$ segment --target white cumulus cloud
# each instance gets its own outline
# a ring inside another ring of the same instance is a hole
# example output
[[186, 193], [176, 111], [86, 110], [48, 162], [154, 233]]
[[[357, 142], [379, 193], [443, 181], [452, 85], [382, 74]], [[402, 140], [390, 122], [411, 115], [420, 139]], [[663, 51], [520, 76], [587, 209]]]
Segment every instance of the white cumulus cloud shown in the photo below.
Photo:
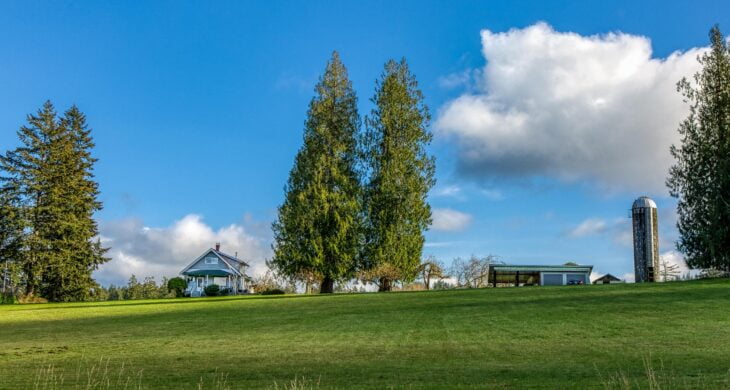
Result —
[[644, 37], [620, 33], [586, 36], [568, 32], [557, 32], [544, 22], [526, 28], [497, 33], [487, 30], [481, 31], [482, 51], [487, 63], [476, 81], [475, 92], [468, 91], [441, 107], [435, 126], [438, 134], [454, 139], [458, 146], [459, 172], [476, 178], [511, 177], [516, 178], [551, 177], [566, 181], [587, 180], [611, 191], [628, 190], [666, 194], [664, 181], [672, 161], [669, 151], [670, 144], [678, 142], [677, 126], [689, 111], [674, 85], [683, 77], [691, 77], [699, 68], [696, 58], [704, 49], [700, 48], [672, 54], [665, 58], [653, 58], [650, 39]]
[[252, 276], [261, 272], [265, 269], [264, 261], [270, 254], [267, 238], [256, 235], [249, 231], [242, 225], [234, 224], [215, 230], [205, 223], [200, 215], [190, 214], [166, 227], [147, 227], [140, 219], [128, 219], [103, 223], [100, 227], [102, 243], [111, 249], [106, 255], [112, 259], [103, 265], [94, 274], [95, 279], [105, 285], [112, 283], [121, 285], [133, 274], [140, 279], [147, 276], [154, 276], [159, 282], [163, 276], [172, 277], [177, 276], [182, 269], [206, 250], [214, 246], [216, 242], [221, 242], [221, 251], [233, 255], [237, 252], [238, 257], [249, 263], [251, 267], [247, 273]]
[[472, 222], [472, 216], [468, 214], [456, 210], [445, 208], [437, 208], [433, 210], [433, 221], [431, 228], [438, 231], [460, 231], [466, 228]]
[[606, 231], [608, 226], [606, 222], [602, 219], [593, 218], [589, 218], [580, 223], [579, 225], [569, 231], [568, 236], [576, 238], [592, 235], [602, 234]]
[[611, 237], [614, 243], [623, 247], [631, 247], [633, 244], [631, 219], [626, 218], [615, 218], [611, 219], [595, 218], [587, 218], [574, 227], [569, 229], [565, 234], [568, 238], [578, 239], [590, 236], [600, 236]]

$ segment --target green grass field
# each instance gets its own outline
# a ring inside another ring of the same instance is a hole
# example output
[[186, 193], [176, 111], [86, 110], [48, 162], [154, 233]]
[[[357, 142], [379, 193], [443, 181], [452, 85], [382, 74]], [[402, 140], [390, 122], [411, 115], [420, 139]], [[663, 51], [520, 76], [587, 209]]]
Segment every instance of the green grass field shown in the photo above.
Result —
[[127, 382], [128, 387], [165, 388], [287, 388], [292, 380], [312, 388], [447, 388], [470, 387], [493, 388], [578, 388], [633, 385], [648, 386], [653, 375], [669, 387], [730, 388], [730, 280], [638, 285], [540, 287], [322, 296], [260, 296], [66, 304], [0, 306], [0, 387], [5, 389], [70, 387], [89, 388], [90, 381], [104, 388]]

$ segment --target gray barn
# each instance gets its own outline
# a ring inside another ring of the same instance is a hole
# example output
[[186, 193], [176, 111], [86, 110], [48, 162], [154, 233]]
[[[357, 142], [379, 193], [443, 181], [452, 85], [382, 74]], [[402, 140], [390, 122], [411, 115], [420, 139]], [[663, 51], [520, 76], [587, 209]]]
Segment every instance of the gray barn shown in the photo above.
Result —
[[490, 265], [489, 272], [489, 278], [494, 288], [500, 285], [522, 286], [531, 285], [548, 286], [555, 285], [590, 284], [590, 275], [592, 271], [592, 265], [575, 265], [570, 263], [563, 265], [516, 265], [496, 264]]

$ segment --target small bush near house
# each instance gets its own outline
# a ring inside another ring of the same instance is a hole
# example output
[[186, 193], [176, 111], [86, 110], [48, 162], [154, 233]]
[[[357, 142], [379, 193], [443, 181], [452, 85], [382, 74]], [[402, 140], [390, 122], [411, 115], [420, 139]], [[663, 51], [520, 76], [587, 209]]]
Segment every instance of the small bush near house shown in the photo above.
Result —
[[212, 284], [206, 287], [205, 287], [204, 291], [206, 296], [218, 296], [220, 293], [220, 288], [221, 287], [216, 284]]
[[17, 300], [15, 296], [11, 294], [0, 294], [0, 304], [13, 304], [17, 303]]
[[271, 288], [273, 289], [268, 289], [261, 292], [261, 295], [280, 295], [285, 294], [285, 291], [281, 290], [283, 289], [275, 288]]
[[182, 297], [187, 286], [187, 282], [182, 278], [178, 277], [174, 277], [167, 282], [167, 286], [168, 290], [173, 291], [176, 297]]

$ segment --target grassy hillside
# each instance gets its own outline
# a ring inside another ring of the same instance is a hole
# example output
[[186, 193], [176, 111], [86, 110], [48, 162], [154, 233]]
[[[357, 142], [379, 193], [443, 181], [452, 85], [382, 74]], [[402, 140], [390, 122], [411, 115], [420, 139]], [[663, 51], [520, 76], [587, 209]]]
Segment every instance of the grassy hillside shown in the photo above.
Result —
[[0, 307], [0, 388], [54, 387], [84, 384], [90, 380], [155, 388], [222, 388], [282, 387], [294, 379], [316, 388], [422, 388], [466, 387], [509, 388], [521, 387], [568, 388], [602, 387], [610, 383], [647, 384], [646, 365], [662, 380], [677, 386], [730, 387], [730, 280], [658, 284], [516, 288], [323, 296], [264, 297], [260, 296], [73, 304], [23, 305]]

